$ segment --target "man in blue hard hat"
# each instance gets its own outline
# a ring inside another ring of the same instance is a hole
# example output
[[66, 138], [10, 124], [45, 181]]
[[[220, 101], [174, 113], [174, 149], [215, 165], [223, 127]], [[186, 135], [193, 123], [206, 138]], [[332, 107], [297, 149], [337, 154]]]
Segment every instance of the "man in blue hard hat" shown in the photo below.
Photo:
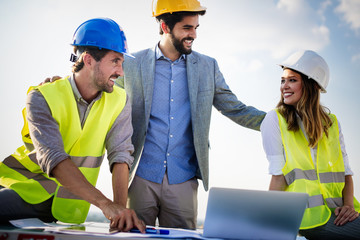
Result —
[[[136, 226], [143, 233], [145, 229], [144, 222], [138, 219], [134, 211], [126, 208], [129, 172], [133, 159], [132, 154], [134, 150], [131, 140], [133, 130], [131, 124], [131, 106], [124, 90], [114, 85], [115, 80], [123, 74], [122, 64], [124, 60], [124, 55], [129, 55], [124, 33], [117, 23], [108, 18], [95, 18], [82, 23], [75, 32], [73, 39], [74, 53], [71, 58], [75, 63], [73, 67], [73, 74], [58, 81], [31, 88], [28, 94], [24, 112], [25, 122], [22, 134], [25, 145], [17, 149], [15, 153], [6, 158], [0, 165], [0, 221], [4, 222], [15, 219], [36, 217], [46, 221], [61, 221], [67, 223], [82, 223], [86, 219], [90, 204], [97, 206], [110, 221], [110, 228], [127, 231]], [[114, 200], [109, 200], [95, 186], [106, 149], [112, 178]]]

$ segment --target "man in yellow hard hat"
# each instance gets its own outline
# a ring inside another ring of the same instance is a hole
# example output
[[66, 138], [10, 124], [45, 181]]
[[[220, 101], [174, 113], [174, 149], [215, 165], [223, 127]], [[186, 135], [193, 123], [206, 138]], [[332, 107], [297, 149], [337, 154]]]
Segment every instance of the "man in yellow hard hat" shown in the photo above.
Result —
[[159, 23], [161, 39], [154, 47], [137, 52], [134, 59], [127, 58], [124, 64], [124, 78], [119, 81], [120, 86], [124, 87], [129, 96], [132, 106], [132, 120], [134, 131], [132, 139], [135, 148], [134, 157], [134, 164], [131, 169], [131, 175], [135, 175], [129, 189], [129, 206], [149, 225], [155, 225], [157, 218], [160, 226], [195, 229], [197, 218], [197, 199], [198, 179], [202, 179], [205, 190], [208, 190], [209, 169], [208, 156], [208, 148], [209, 130], [212, 106], [236, 123], [248, 128], [258, 130], [266, 113], [253, 107], [247, 106], [237, 99], [228, 87], [215, 59], [191, 50], [192, 45], [197, 36], [197, 29], [199, 25], [199, 15], [205, 15], [206, 7], [201, 6], [198, 0], [153, 0], [153, 15]]
[[[110, 228], [128, 231], [134, 227], [138, 228], [141, 232], [145, 232], [145, 225], [136, 215], [134, 211], [126, 208], [129, 169], [133, 161], [133, 146], [131, 142], [132, 129], [131, 122], [131, 108], [124, 90], [114, 85], [117, 78], [123, 74], [122, 64], [124, 60], [124, 55], [129, 55], [124, 33], [116, 22], [107, 18], [95, 18], [82, 23], [75, 32], [72, 43], [77, 56], [72, 58], [75, 63], [73, 67], [73, 74], [58, 81], [31, 88], [28, 93], [25, 113], [26, 117], [25, 125], [22, 132], [25, 145], [19, 148], [15, 152], [0, 163], [0, 223], [21, 218], [38, 218], [49, 222], [58, 220], [67, 223], [81, 223], [85, 221], [91, 204], [97, 206], [110, 221]], [[114, 200], [109, 200], [95, 186], [106, 149], [113, 178]]]

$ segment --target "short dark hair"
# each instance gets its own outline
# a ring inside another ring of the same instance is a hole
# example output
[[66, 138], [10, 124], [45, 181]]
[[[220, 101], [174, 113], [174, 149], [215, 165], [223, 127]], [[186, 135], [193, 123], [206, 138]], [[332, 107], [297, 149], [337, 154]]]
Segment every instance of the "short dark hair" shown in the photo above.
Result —
[[[201, 15], [201, 16], [205, 15], [206, 11], [207, 10], [202, 10], [204, 11], [199, 11], [193, 12], [185, 11], [169, 13], [165, 13], [158, 16], [156, 18], [158, 22], [163, 21], [164, 21], [166, 25], [170, 28], [170, 31], [172, 31], [176, 23], [180, 22], [182, 21], [184, 17], [189, 16]], [[164, 33], [160, 25], [160, 29], [159, 32], [161, 36]]]
[[78, 59], [77, 60], [74, 64], [72, 68], [72, 72], [74, 73], [78, 72], [83, 68], [84, 64], [83, 60], [82, 55], [84, 52], [89, 53], [97, 62], [101, 60], [110, 50], [106, 49], [99, 49], [98, 47], [84, 46], [74, 46], [74, 53], [78, 55]]

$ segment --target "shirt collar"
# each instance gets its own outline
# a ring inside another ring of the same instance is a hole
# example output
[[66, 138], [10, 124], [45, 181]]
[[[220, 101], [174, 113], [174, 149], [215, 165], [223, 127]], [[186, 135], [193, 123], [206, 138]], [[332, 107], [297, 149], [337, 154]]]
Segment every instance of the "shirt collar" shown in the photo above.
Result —
[[[157, 60], [161, 59], [165, 59], [171, 61], [170, 59], [163, 55], [163, 54], [160, 48], [159, 49], [159, 45], [157, 44], [155, 49], [156, 59]], [[177, 61], [186, 60], [186, 54], [182, 54], [179, 58], [180, 59], [174, 60]]]
[[[83, 98], [80, 93], [76, 85], [74, 76], [72, 74], [70, 77], [69, 75], [69, 79], [74, 95], [74, 96], [77, 102], [80, 101], [86, 102], [87, 103]], [[99, 100], [102, 96], [103, 93], [101, 92], [93, 101], [93, 102]]]
[[82, 99], [81, 95], [77, 87], [75, 82], [74, 77], [72, 74], [70, 77], [69, 75], [69, 80], [74, 94], [76, 101], [80, 101], [78, 100]]

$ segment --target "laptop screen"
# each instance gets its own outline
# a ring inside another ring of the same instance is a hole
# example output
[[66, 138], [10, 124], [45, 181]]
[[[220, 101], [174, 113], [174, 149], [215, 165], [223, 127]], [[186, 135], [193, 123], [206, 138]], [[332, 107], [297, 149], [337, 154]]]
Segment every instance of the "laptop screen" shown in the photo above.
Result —
[[204, 237], [247, 239], [296, 239], [297, 233], [300, 226], [304, 211], [307, 203], [308, 195], [304, 193], [296, 193], [277, 191], [270, 191], [250, 190], [223, 188], [211, 188], [209, 192], [207, 209], [205, 218], [203, 234]]

